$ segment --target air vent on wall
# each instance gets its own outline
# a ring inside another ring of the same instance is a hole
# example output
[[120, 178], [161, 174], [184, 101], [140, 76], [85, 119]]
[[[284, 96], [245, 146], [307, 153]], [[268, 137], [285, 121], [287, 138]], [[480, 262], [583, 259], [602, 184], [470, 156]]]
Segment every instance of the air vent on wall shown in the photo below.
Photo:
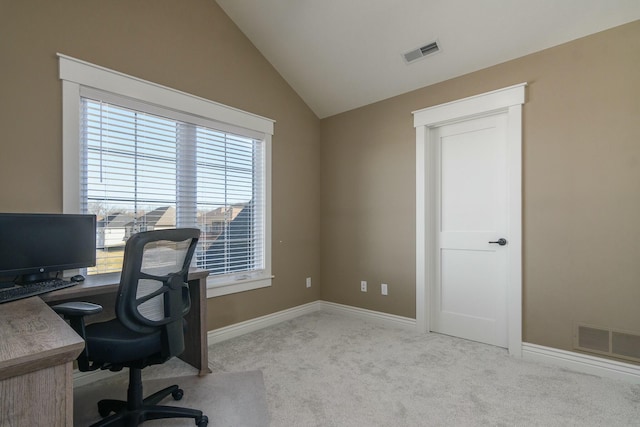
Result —
[[582, 324], [578, 324], [574, 344], [574, 348], [587, 352], [605, 355], [640, 362], [640, 334], [632, 332], [615, 330], [610, 328], [589, 326]]
[[440, 51], [440, 48], [437, 41], [432, 42], [423, 46], [410, 51], [402, 55], [406, 63], [411, 63], [418, 60], [430, 55], [434, 54]]

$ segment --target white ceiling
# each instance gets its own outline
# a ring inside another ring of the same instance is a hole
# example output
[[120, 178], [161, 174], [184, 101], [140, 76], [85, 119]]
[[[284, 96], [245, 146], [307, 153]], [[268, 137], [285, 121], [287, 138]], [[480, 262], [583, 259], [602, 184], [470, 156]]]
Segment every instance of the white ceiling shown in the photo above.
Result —
[[[257, 48], [320, 118], [326, 117], [484, 68], [632, 21], [640, 19], [640, 0], [216, 0], [219, 4]], [[408, 65], [403, 61], [402, 54], [438, 39], [442, 51]]]

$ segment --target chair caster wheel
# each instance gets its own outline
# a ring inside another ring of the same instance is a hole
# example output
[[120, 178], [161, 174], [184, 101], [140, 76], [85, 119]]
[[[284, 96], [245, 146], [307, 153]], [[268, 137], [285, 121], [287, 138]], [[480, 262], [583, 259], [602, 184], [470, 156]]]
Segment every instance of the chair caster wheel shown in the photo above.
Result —
[[181, 400], [184, 394], [184, 391], [181, 389], [177, 389], [171, 393], [174, 400], [178, 401]]
[[208, 425], [208, 417], [205, 415], [204, 415], [198, 419], [196, 419], [196, 423], [198, 427], [207, 427]]

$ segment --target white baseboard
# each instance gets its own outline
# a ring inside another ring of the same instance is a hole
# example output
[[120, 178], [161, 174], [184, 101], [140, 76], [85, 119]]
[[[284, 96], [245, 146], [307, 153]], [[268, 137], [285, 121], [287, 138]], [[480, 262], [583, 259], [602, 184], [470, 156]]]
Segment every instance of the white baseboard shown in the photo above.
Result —
[[217, 343], [232, 338], [239, 336], [307, 314], [318, 311], [324, 311], [342, 314], [392, 326], [410, 329], [415, 329], [416, 325], [415, 319], [408, 318], [350, 306], [324, 301], [316, 301], [310, 303], [288, 309], [246, 321], [209, 331], [207, 335], [209, 344]]
[[594, 356], [528, 343], [522, 343], [522, 354], [524, 359], [538, 361], [559, 366], [576, 371], [612, 379], [620, 380], [635, 384], [640, 384], [640, 366]]
[[321, 307], [322, 311], [338, 313], [389, 326], [393, 326], [402, 328], [416, 330], [416, 320], [409, 318], [360, 308], [326, 301], [321, 301]]
[[321, 301], [315, 301], [310, 303], [302, 305], [238, 323], [209, 331], [207, 337], [209, 345], [240, 336], [270, 326], [286, 321], [291, 320], [297, 317], [315, 312], [321, 309]]

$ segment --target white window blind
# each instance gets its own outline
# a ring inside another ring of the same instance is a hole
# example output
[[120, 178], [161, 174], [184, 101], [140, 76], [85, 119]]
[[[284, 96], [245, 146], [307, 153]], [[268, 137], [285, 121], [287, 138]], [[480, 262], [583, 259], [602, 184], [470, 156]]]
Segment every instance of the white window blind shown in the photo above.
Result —
[[265, 143], [251, 132], [230, 132], [221, 124], [194, 116], [190, 122], [188, 115], [107, 94], [103, 96], [81, 97], [81, 208], [83, 212], [96, 214], [98, 219], [97, 264], [88, 274], [120, 271], [125, 241], [135, 232], [180, 227], [198, 227], [202, 232], [194, 263], [197, 267], [207, 269], [213, 276], [239, 280], [262, 274], [265, 267]]

